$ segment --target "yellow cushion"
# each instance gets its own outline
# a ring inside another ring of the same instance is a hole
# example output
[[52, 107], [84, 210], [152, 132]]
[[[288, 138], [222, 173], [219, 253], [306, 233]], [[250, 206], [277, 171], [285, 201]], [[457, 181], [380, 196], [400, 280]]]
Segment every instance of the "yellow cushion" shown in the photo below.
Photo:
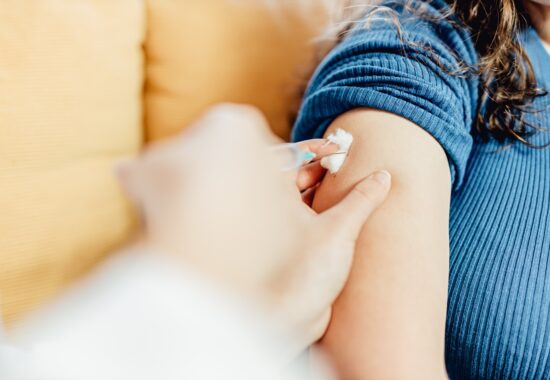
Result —
[[0, 294], [4, 317], [10, 322], [56, 292], [64, 285], [89, 268], [108, 252], [125, 240], [134, 223], [131, 212], [124, 200], [112, 174], [113, 161], [138, 151], [142, 140], [141, 123], [142, 45], [145, 18], [143, 2], [139, 0], [3, 0], [0, 9]]
[[276, 133], [284, 138], [289, 132], [288, 115], [296, 100], [296, 90], [304, 79], [303, 72], [312, 56], [311, 31], [298, 17], [292, 17], [290, 12], [277, 16], [267, 11], [259, 4], [268, 2], [253, 0], [148, 0], [148, 31], [145, 45], [147, 61], [146, 75], [145, 110], [146, 131], [148, 139], [157, 139], [172, 135], [196, 117], [210, 104], [221, 101], [247, 102], [259, 106], [267, 115]]

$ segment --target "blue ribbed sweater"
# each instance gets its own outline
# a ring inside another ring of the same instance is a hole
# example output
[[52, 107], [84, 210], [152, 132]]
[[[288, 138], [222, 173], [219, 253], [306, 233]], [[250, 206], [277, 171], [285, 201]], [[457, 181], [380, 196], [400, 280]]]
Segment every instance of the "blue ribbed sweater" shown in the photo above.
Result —
[[[449, 68], [457, 67], [457, 57], [470, 64], [476, 63], [477, 56], [469, 34], [452, 26], [448, 21], [440, 21], [436, 24], [404, 16], [400, 8], [394, 7], [401, 15], [401, 26], [406, 40], [418, 43], [408, 44], [399, 39], [394, 24], [379, 18], [364, 29], [355, 31], [331, 52], [316, 71], [307, 91], [293, 133], [293, 140], [299, 140], [321, 136], [329, 125], [338, 115], [358, 107], [368, 107], [387, 111], [407, 118], [426, 130], [440, 143], [448, 157], [453, 183], [450, 212], [450, 270], [446, 341], [446, 363], [450, 379], [550, 379], [550, 149], [533, 149], [517, 143], [505, 150], [497, 141], [482, 142], [472, 136], [472, 129], [479, 97], [478, 80], [451, 75], [435, 63], [434, 55]], [[522, 40], [533, 63], [540, 86], [550, 90], [550, 57], [533, 29], [523, 33]], [[550, 129], [550, 108], [529, 117], [531, 122]], [[439, 14], [446, 5], [444, 1], [436, 0], [427, 5], [429, 13]], [[540, 133], [531, 140], [536, 144], [549, 143], [549, 133]], [[550, 96], [536, 100], [535, 106], [541, 109], [548, 105]], [[431, 47], [432, 54], [418, 45]]]

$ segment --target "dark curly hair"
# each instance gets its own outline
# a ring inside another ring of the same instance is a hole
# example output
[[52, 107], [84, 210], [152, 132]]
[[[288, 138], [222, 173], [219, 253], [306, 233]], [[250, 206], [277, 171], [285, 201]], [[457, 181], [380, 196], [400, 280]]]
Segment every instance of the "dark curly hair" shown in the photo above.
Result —
[[[467, 28], [471, 34], [479, 57], [478, 62], [474, 67], [463, 64], [452, 72], [456, 75], [477, 75], [480, 79], [480, 97], [474, 130], [481, 139], [487, 140], [492, 138], [502, 142], [519, 142], [534, 147], [529, 140], [530, 136], [543, 128], [527, 121], [526, 114], [538, 112], [533, 105], [535, 98], [547, 96], [547, 90], [538, 87], [533, 67], [520, 41], [520, 33], [530, 26], [531, 21], [521, 0], [448, 0], [449, 10], [440, 17], [449, 20], [458, 27]], [[393, 1], [345, 0], [336, 2], [336, 8], [331, 9], [332, 25], [320, 40], [320, 57], [332, 47], [346, 38], [349, 31], [360, 23], [368, 24], [368, 16], [387, 11], [390, 7], [380, 5], [396, 4], [404, 7], [415, 17], [427, 17], [421, 8], [431, 1], [415, 2], [409, 0]], [[439, 20], [431, 18], [435, 23]]]

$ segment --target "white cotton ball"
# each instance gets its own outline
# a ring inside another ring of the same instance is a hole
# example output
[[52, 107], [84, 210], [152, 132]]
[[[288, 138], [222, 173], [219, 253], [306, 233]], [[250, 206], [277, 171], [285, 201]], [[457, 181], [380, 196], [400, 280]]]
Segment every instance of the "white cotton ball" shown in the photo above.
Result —
[[340, 169], [348, 156], [349, 150], [353, 141], [353, 136], [348, 132], [344, 130], [339, 128], [334, 133], [330, 134], [327, 138], [330, 142], [337, 144], [339, 148], [338, 154], [333, 154], [323, 158], [321, 161], [321, 166], [327, 169], [332, 174], [337, 173]]

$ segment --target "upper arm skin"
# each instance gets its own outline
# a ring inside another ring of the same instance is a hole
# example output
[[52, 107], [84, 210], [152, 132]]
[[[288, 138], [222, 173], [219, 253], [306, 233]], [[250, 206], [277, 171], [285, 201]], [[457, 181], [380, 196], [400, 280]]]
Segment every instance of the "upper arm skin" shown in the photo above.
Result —
[[342, 128], [352, 133], [354, 140], [350, 153], [342, 169], [335, 175], [327, 175], [316, 194], [313, 207], [319, 211], [325, 210], [339, 201], [359, 181], [375, 170], [384, 169], [392, 173], [392, 191], [382, 207], [375, 212], [366, 224], [358, 240], [351, 276], [343, 292], [335, 303], [331, 324], [320, 345], [327, 350], [345, 380], [366, 379], [434, 379], [445, 378], [444, 345], [449, 253], [448, 225], [451, 185], [449, 166], [444, 152], [436, 140], [418, 126], [399, 116], [375, 110], [360, 109], [346, 113], [333, 122], [327, 133], [336, 128]]

